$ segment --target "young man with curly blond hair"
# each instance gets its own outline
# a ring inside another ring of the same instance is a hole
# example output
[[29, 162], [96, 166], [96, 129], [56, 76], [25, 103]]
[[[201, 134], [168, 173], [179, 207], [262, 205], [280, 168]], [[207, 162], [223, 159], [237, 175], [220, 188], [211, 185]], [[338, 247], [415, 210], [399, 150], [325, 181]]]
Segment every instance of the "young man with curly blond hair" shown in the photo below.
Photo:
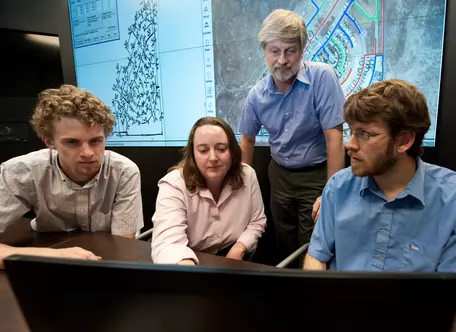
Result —
[[[31, 221], [31, 226], [35, 231], [44, 232], [71, 231], [77, 229], [92, 232], [101, 231], [132, 238], [137, 230], [143, 226], [143, 220], [139, 169], [131, 160], [112, 151], [105, 151], [106, 137], [111, 134], [115, 121], [109, 107], [91, 93], [71, 85], [63, 85], [57, 89], [47, 89], [40, 93], [38, 102], [31, 120], [32, 127], [48, 148], [10, 159], [0, 165], [0, 235], [12, 223], [21, 218], [26, 212], [33, 210], [37, 217]], [[44, 248], [16, 248], [0, 243], [0, 268], [4, 257], [14, 254], [21, 254], [97, 260], [101, 258], [81, 248], [54, 249]]]

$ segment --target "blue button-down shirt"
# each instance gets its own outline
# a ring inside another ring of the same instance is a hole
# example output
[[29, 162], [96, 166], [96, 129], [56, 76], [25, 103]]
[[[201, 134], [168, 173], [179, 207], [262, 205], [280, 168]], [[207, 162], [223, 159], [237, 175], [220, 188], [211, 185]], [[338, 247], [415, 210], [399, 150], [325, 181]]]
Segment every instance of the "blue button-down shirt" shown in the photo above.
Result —
[[309, 248], [309, 255], [322, 262], [330, 262], [329, 267], [333, 270], [388, 271], [447, 271], [456, 272], [456, 173], [450, 170], [423, 162], [418, 157], [416, 173], [407, 188], [395, 198], [390, 201], [387, 200], [371, 177], [355, 177], [349, 168], [340, 171], [331, 178], [323, 192], [320, 215], [314, 229]]
[[269, 134], [269, 143], [273, 158], [281, 165], [288, 168], [298, 168], [314, 165], [323, 162], [327, 159], [326, 143], [323, 131], [330, 129], [344, 122], [343, 117], [343, 108], [345, 97], [335, 73], [330, 65], [314, 62], [302, 62], [297, 78], [286, 93], [279, 92], [275, 87], [272, 77], [269, 75], [255, 85], [250, 91], [243, 109], [239, 126], [239, 131], [243, 134], [249, 136], [256, 136], [263, 125]]

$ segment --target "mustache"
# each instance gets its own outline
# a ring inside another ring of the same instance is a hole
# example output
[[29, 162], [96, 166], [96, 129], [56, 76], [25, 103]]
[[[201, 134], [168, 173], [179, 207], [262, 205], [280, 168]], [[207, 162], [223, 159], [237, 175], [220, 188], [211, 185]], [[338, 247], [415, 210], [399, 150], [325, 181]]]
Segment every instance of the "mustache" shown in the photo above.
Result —
[[278, 65], [273, 68], [275, 69], [292, 69], [292, 67], [290, 66], [286, 66]]
[[361, 159], [355, 155], [352, 151], [348, 151], [347, 154], [348, 154], [350, 158], [359, 159], [357, 160]]

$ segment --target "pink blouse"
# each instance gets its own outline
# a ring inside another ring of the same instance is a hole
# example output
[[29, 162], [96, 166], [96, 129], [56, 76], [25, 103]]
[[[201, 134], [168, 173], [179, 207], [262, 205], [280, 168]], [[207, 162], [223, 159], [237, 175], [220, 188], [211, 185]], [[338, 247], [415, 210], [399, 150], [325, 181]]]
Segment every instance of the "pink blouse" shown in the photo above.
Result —
[[184, 259], [191, 259], [199, 263], [194, 251], [198, 251], [215, 254], [220, 250], [238, 241], [246, 245], [248, 253], [254, 249], [266, 226], [266, 220], [261, 192], [254, 169], [247, 164], [243, 164], [244, 182], [244, 187], [232, 191], [230, 184], [224, 187], [217, 203], [208, 189], [198, 189], [191, 194], [187, 189], [180, 170], [175, 170], [169, 173], [158, 182], [159, 191], [156, 203], [156, 210], [152, 220], [154, 224], [152, 242], [152, 259], [155, 263], [174, 264]]

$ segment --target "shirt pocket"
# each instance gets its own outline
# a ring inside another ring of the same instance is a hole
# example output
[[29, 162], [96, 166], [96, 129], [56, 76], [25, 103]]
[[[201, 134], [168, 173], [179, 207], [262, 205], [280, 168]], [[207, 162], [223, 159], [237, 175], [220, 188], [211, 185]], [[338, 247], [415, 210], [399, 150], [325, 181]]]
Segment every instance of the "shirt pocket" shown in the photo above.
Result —
[[424, 246], [414, 241], [409, 241], [403, 248], [403, 256], [401, 262], [401, 266], [400, 270], [410, 272], [435, 272], [438, 262], [438, 258], [434, 248], [428, 246]]
[[111, 213], [105, 214], [101, 212], [94, 212], [91, 217], [91, 231], [94, 232], [99, 232], [97, 231], [106, 232], [111, 232]]
[[300, 129], [304, 128], [306, 129], [314, 127], [317, 123], [317, 119], [315, 110], [313, 108], [309, 108], [299, 107], [299, 108], [295, 110], [294, 115], [292, 121], [293, 122], [295, 123], [297, 128]]

